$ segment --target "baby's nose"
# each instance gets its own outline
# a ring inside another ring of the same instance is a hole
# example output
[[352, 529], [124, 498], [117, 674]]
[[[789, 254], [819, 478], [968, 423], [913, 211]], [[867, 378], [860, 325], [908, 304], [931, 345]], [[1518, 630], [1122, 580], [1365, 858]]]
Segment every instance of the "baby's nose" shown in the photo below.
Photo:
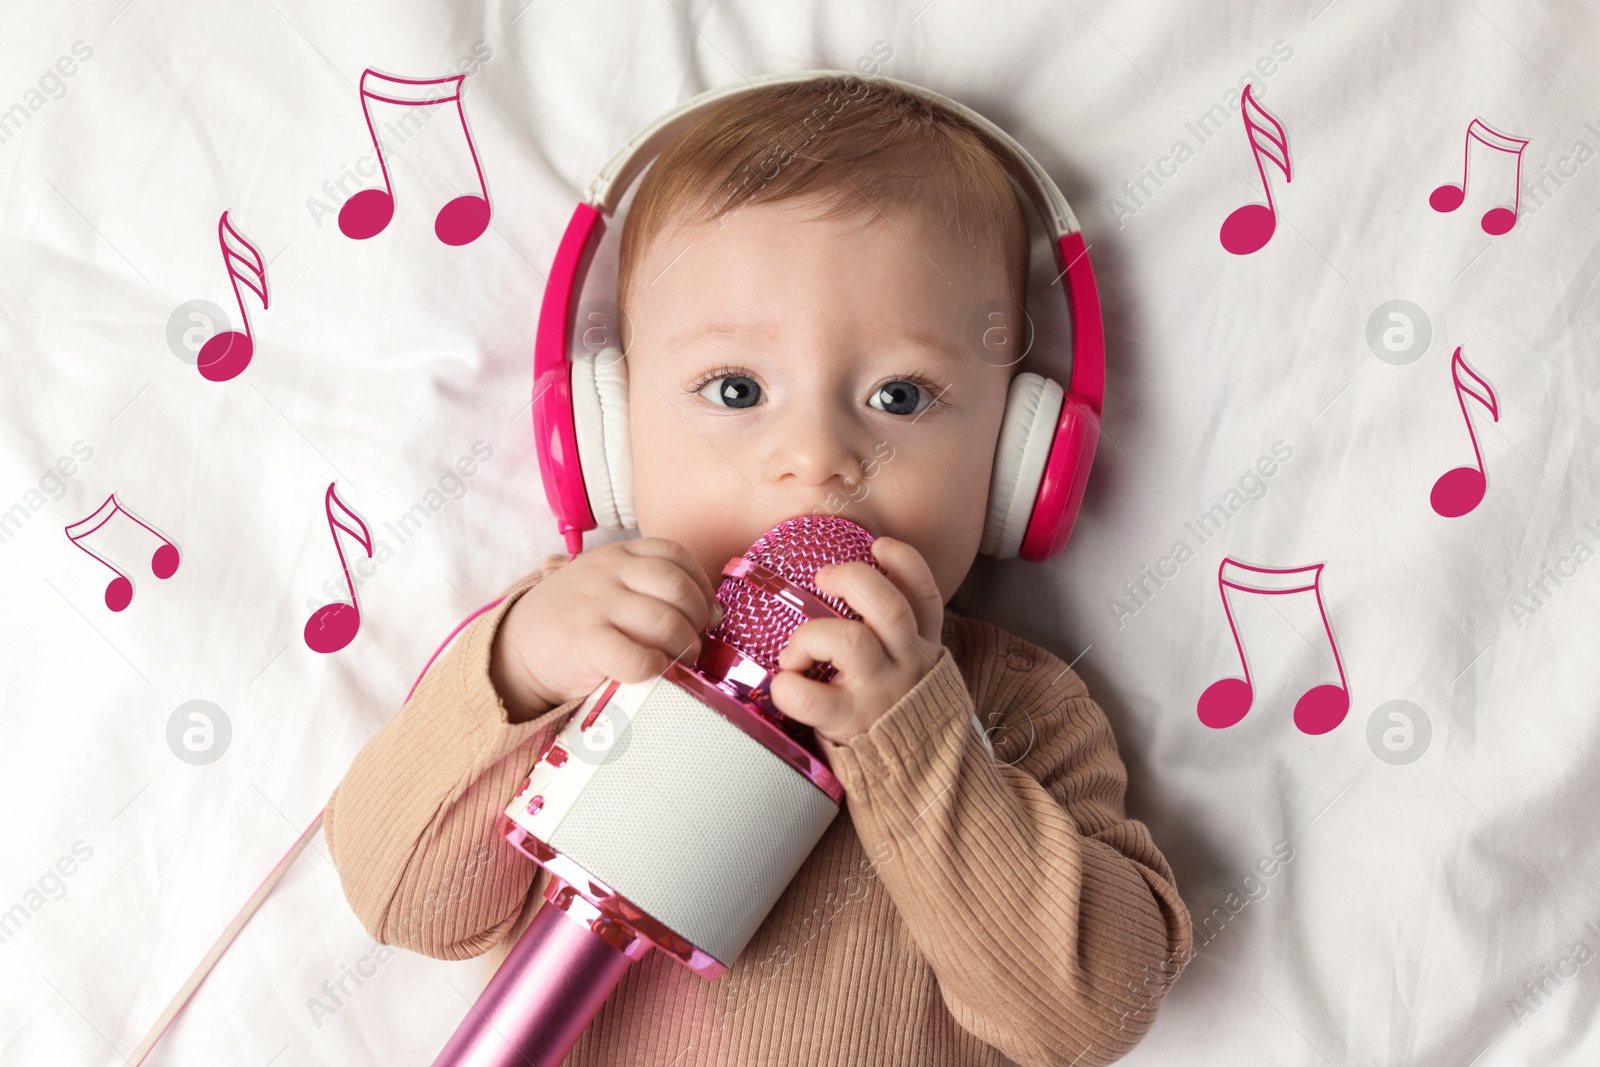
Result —
[[860, 481], [860, 457], [854, 443], [855, 433], [838, 417], [813, 415], [788, 421], [787, 425], [774, 428], [778, 435], [768, 474], [775, 480], [792, 478], [806, 485], [825, 486], [831, 483], [844, 487]]

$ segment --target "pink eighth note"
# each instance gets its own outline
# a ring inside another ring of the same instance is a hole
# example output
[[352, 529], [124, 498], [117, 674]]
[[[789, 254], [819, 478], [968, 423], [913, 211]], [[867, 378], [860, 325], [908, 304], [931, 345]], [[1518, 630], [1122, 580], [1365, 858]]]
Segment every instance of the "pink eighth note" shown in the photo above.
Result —
[[[1320, 578], [1324, 564], [1293, 568], [1260, 568], [1225, 557], [1219, 566], [1218, 577], [1219, 590], [1230, 629], [1245, 677], [1221, 678], [1207, 687], [1197, 702], [1197, 714], [1204, 726], [1223, 730], [1241, 721], [1253, 704], [1254, 690], [1249, 665], [1228, 600], [1228, 589], [1266, 595], [1283, 595], [1311, 591], [1315, 593], [1318, 609], [1340, 679], [1338, 684], [1327, 683], [1307, 689], [1296, 702], [1293, 717], [1297, 728], [1308, 735], [1324, 734], [1340, 724], [1348, 713], [1350, 703], [1348, 684], [1320, 592]], [[1229, 576], [1245, 570], [1258, 577]], [[1309, 574], [1309, 585], [1302, 579]]]
[[[330, 531], [351, 595], [349, 603], [336, 601], [317, 608], [308, 619], [303, 629], [303, 640], [311, 650], [325, 654], [336, 652], [348, 646], [360, 630], [361, 616], [355, 586], [337, 533], [341, 529], [355, 539], [371, 558], [373, 551], [371, 535], [361, 518], [350, 510], [335, 492], [335, 483], [330, 482], [325, 494], [325, 511]], [[355, 530], [334, 515], [335, 505], [360, 528]]]
[[426, 79], [409, 79], [385, 75], [369, 68], [363, 72], [359, 93], [365, 119], [384, 179], [384, 188], [363, 189], [349, 198], [339, 212], [339, 230], [354, 240], [367, 240], [387, 228], [395, 210], [395, 194], [382, 147], [372, 122], [369, 100], [409, 107], [454, 103], [476, 173], [480, 195], [461, 195], [447, 202], [436, 215], [435, 231], [439, 241], [455, 247], [472, 242], [486, 230], [492, 218], [486, 183], [466, 119], [460, 93], [465, 74]]
[[134, 587], [129, 577], [113, 564], [82, 541], [104, 526], [120, 513], [148, 531], [163, 542], [154, 552], [151, 558], [151, 571], [157, 579], [167, 579], [177, 571], [180, 561], [178, 550], [169, 540], [122, 506], [113, 492], [91, 515], [65, 527], [66, 535], [78, 548], [118, 575], [105, 587], [104, 598], [107, 608], [113, 612], [119, 612], [129, 607], [134, 593]]
[[1529, 142], [1494, 130], [1478, 119], [1473, 119], [1468, 126], [1464, 145], [1462, 178], [1460, 184], [1446, 183], [1435, 188], [1429, 198], [1430, 205], [1436, 212], [1447, 213], [1458, 209], [1465, 200], [1472, 144], [1476, 142], [1496, 151], [1515, 156], [1516, 170], [1513, 180], [1514, 202], [1512, 208], [1498, 207], [1488, 209], [1481, 218], [1480, 225], [1485, 233], [1495, 236], [1503, 235], [1513, 229], [1517, 220], [1520, 203], [1520, 168], [1523, 152]]
[[[1452, 378], [1456, 394], [1474, 451], [1476, 465], [1456, 467], [1446, 472], [1437, 479], [1430, 493], [1430, 505], [1439, 516], [1452, 518], [1463, 516], [1477, 507], [1486, 494], [1487, 482], [1483, 457], [1464, 399], [1469, 395], [1485, 407], [1494, 421], [1498, 422], [1498, 409], [1494, 392], [1488, 383], [1467, 366], [1461, 356], [1461, 347], [1457, 346], [1451, 364]], [[1484, 390], [1481, 394], [1463, 379], [1463, 373]]]
[[[269, 307], [265, 265], [258, 250], [231, 225], [225, 210], [218, 221], [218, 239], [245, 331], [230, 330], [217, 334], [206, 341], [198, 354], [197, 368], [202, 377], [213, 382], [228, 381], [243, 372], [253, 358], [253, 338], [248, 315], [239, 287], [241, 282], [258, 297], [264, 310]], [[229, 235], [243, 251], [230, 246]]]
[[1255, 101], [1248, 83], [1241, 99], [1241, 112], [1258, 172], [1268, 202], [1241, 206], [1228, 215], [1221, 227], [1219, 238], [1225, 250], [1236, 255], [1252, 254], [1265, 246], [1276, 231], [1276, 210], [1271, 186], [1262, 163], [1264, 157], [1272, 162], [1282, 173], [1286, 182], [1291, 181], [1290, 164], [1286, 136], [1280, 124]]

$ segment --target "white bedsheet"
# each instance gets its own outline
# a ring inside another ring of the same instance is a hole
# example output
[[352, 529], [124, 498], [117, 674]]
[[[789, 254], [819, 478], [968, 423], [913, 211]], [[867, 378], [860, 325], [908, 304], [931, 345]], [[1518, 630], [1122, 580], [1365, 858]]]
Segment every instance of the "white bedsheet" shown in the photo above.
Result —
[[[689, 94], [760, 72], [853, 64], [881, 41], [893, 52], [882, 71], [952, 94], [1005, 126], [1043, 160], [1078, 211], [1101, 282], [1110, 352], [1104, 435], [1081, 522], [1067, 552], [1046, 565], [980, 560], [954, 604], [1073, 660], [1111, 719], [1130, 776], [1129, 811], [1150, 825], [1196, 918], [1199, 953], [1128, 1064], [1580, 1064], [1600, 1061], [1600, 854], [1596, 853], [1600, 375], [1596, 352], [1600, 98], [1594, 11], [1556, 3], [1154, 3], [809, 5], [246, 2], [12, 5], [0, 19], [0, 577], [5, 591], [0, 809], [9, 815], [0, 884], [0, 1063], [120, 1064], [220, 930], [318, 810], [365, 739], [397, 708], [428, 654], [460, 618], [560, 546], [539, 482], [528, 415], [532, 342], [543, 277], [577, 194], [625, 137]], [[319, 835], [148, 1060], [150, 1064], [430, 1063], [475, 996], [479, 965], [376, 952], [342, 896]], [[461, 248], [434, 238], [433, 211], [475, 182], [454, 113], [442, 108], [391, 156], [399, 207], [386, 232], [360, 243], [342, 236], [334, 213], [372, 167], [355, 85], [367, 66], [414, 78], [466, 72], [464, 105], [491, 192], [493, 228]], [[1208, 684], [1241, 672], [1216, 585], [1223, 558], [1270, 569], [1314, 566], [1351, 696], [1348, 718], [1325, 735], [1300, 733], [1291, 716], [1299, 692], [1338, 677], [1313, 596], [1231, 597], [1257, 688], [1251, 712], [1226, 730], [1202, 725], [1195, 708]], [[266, 260], [270, 307], [248, 304], [255, 358], [238, 378], [210, 383], [168, 345], [169, 320], [186, 301], [211, 300], [240, 325], [215, 236], [222, 211]], [[380, 562], [360, 585], [361, 632], [335, 655], [312, 653], [300, 637], [310, 610], [344, 592], [322, 502], [328, 484], [371, 528]], [[1281, 224], [1260, 252], [1233, 256], [1218, 243], [1223, 218], [1263, 196], [1236, 101], [1247, 79], [1287, 136], [1292, 182], [1267, 165]], [[110, 496], [180, 549], [178, 572], [157, 580], [143, 557], [161, 543], [119, 515], [94, 543], [134, 577], [132, 604], [108, 611], [105, 570], [63, 534]], [[1457, 345], [1498, 406], [1465, 401], [1489, 476], [1481, 505], [1454, 519], [1429, 506], [1434, 479], [1474, 457], [1450, 371]], [[1472, 119], [1527, 142], [1517, 227], [1490, 237], [1478, 217], [1511, 198], [1514, 156], [1479, 145], [1461, 209], [1433, 211], [1429, 193], [1459, 176]], [[202, 699], [223, 710], [232, 736], [213, 763], [184, 763], [167, 740], [180, 706]], [[1423, 319], [1369, 318], [1394, 299], [1421, 309], [1431, 343], [1395, 353]], [[1036, 269], [1034, 306], [1047, 340], [1061, 322]]]

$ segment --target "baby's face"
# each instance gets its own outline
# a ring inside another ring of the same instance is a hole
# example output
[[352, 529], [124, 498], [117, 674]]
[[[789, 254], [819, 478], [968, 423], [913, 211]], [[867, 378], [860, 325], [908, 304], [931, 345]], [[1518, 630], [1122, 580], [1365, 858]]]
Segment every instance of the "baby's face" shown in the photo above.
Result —
[[925, 557], [946, 601], [963, 581], [980, 544], [994, 453], [1013, 367], [980, 358], [967, 341], [970, 321], [985, 303], [1011, 298], [998, 247], [966, 247], [932, 212], [886, 206], [884, 216], [813, 222], [815, 201], [747, 205], [716, 223], [684, 225], [663, 232], [644, 250], [627, 297], [629, 406], [636, 520], [641, 536], [677, 540], [698, 560], [715, 586], [725, 563], [779, 521], [804, 514], [836, 514], [857, 522], [872, 534], [907, 541]]

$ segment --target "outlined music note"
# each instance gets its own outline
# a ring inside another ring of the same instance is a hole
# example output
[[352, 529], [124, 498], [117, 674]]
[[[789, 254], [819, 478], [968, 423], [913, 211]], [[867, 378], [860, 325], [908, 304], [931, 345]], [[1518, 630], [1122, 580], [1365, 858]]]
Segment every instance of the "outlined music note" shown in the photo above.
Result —
[[338, 218], [340, 230], [351, 239], [366, 240], [381, 232], [392, 221], [395, 205], [393, 182], [371, 115], [370, 100], [410, 107], [455, 103], [482, 195], [461, 195], [447, 202], [436, 215], [434, 230], [439, 240], [454, 247], [472, 242], [487, 229], [491, 215], [487, 186], [466, 119], [461, 98], [461, 89], [466, 73], [430, 79], [409, 79], [385, 75], [368, 68], [362, 74], [359, 91], [363, 112], [383, 176], [384, 188], [363, 189], [349, 198], [341, 208]]
[[[1484, 498], [1487, 486], [1485, 463], [1464, 399], [1469, 395], [1487, 409], [1493, 421], [1499, 422], [1497, 399], [1491, 387], [1463, 361], [1459, 345], [1451, 359], [1452, 381], [1474, 451], [1475, 465], [1458, 467], [1446, 472], [1436, 480], [1430, 493], [1430, 503], [1436, 513], [1444, 517], [1459, 517], [1472, 511]], [[1463, 379], [1463, 374], [1482, 389], [1481, 393]]]
[[[317, 608], [307, 620], [303, 634], [306, 645], [314, 651], [327, 654], [341, 650], [353, 640], [360, 628], [361, 616], [355, 588], [338, 534], [339, 529], [356, 539], [370, 559], [373, 553], [371, 535], [361, 518], [349, 509], [335, 492], [335, 483], [330, 483], [325, 494], [325, 511], [329, 527], [351, 596], [350, 603], [336, 601]], [[359, 527], [359, 532], [335, 516], [335, 506]]]
[[1463, 155], [1463, 171], [1460, 184], [1447, 183], [1434, 189], [1429, 198], [1430, 207], [1439, 212], [1446, 213], [1456, 210], [1465, 201], [1472, 144], [1475, 140], [1491, 149], [1515, 156], [1514, 201], [1511, 208], [1500, 206], [1492, 208], [1485, 212], [1480, 221], [1481, 228], [1488, 234], [1496, 236], [1505, 234], [1515, 226], [1520, 206], [1520, 170], [1523, 152], [1530, 141], [1499, 133], [1475, 117], [1467, 127]]
[[65, 527], [66, 536], [77, 547], [109, 569], [117, 576], [106, 587], [104, 599], [109, 611], [120, 612], [128, 606], [134, 594], [133, 582], [127, 574], [92, 549], [84, 540], [102, 528], [119, 512], [163, 542], [151, 556], [150, 567], [155, 577], [164, 580], [176, 572], [180, 562], [180, 555], [175, 545], [167, 538], [126, 509], [116, 498], [113, 491], [99, 507], [87, 517]]
[[1227, 619], [1245, 677], [1227, 677], [1212, 683], [1200, 696], [1197, 707], [1198, 717], [1207, 726], [1219, 730], [1237, 724], [1248, 712], [1254, 699], [1254, 686], [1247, 658], [1228, 598], [1228, 590], [1267, 595], [1284, 595], [1313, 591], [1322, 623], [1339, 675], [1339, 684], [1322, 684], [1305, 691], [1297, 700], [1293, 716], [1295, 724], [1303, 733], [1315, 735], [1329, 732], [1345, 718], [1350, 706], [1348, 684], [1320, 590], [1320, 579], [1324, 564], [1282, 569], [1252, 566], [1225, 556], [1218, 568], [1218, 586]]
[[227, 381], [239, 375], [251, 361], [253, 354], [253, 333], [239, 287], [241, 282], [258, 297], [264, 310], [268, 309], [268, 293], [265, 266], [259, 251], [232, 227], [225, 209], [218, 221], [218, 240], [244, 327], [243, 332], [232, 330], [217, 334], [206, 341], [198, 353], [197, 367], [202, 377], [215, 382]]
[[1282, 174], [1286, 183], [1291, 180], [1290, 161], [1286, 137], [1282, 127], [1274, 117], [1263, 109], [1253, 97], [1251, 85], [1247, 83], [1242, 96], [1240, 108], [1252, 152], [1267, 199], [1265, 204], [1255, 203], [1241, 206], [1228, 215], [1221, 227], [1219, 236], [1222, 246], [1234, 255], [1250, 255], [1265, 246], [1274, 234], [1276, 225], [1276, 209], [1271, 185], [1262, 162], [1263, 157], [1270, 160]]

